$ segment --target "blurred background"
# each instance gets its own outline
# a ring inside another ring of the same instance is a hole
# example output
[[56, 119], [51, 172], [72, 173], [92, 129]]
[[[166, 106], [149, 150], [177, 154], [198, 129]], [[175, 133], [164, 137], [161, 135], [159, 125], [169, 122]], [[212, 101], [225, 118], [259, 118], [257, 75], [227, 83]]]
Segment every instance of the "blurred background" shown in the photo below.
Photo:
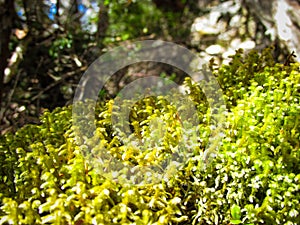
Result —
[[[71, 104], [74, 92], [81, 77], [90, 64], [101, 55], [122, 43], [129, 46], [131, 42], [140, 40], [157, 39], [174, 42], [188, 48], [207, 61], [213, 59], [216, 66], [228, 63], [231, 55], [240, 48], [246, 52], [252, 49], [260, 50], [266, 47], [274, 47], [274, 60], [280, 63], [300, 60], [300, 0], [166, 0], [0, 0], [0, 129], [2, 134], [9, 131], [13, 132], [18, 128], [28, 123], [39, 123], [38, 117], [46, 108], [51, 110], [56, 107]], [[168, 76], [178, 82], [182, 82], [185, 74], [168, 65], [149, 64], [137, 64], [119, 71], [112, 79], [104, 91], [107, 98], [113, 96], [127, 83], [135, 77], [154, 74], [162, 76]]]

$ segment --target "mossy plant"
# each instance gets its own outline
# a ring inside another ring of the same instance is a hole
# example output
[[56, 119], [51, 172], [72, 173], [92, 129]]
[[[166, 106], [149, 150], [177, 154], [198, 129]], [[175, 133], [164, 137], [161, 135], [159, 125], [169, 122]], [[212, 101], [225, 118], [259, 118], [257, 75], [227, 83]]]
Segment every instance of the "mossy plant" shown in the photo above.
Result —
[[[224, 137], [215, 158], [205, 168], [201, 157], [210, 136], [209, 106], [203, 93], [197, 84], [187, 78], [184, 84], [189, 98], [195, 102], [198, 114], [199, 141], [197, 146], [192, 146], [191, 156], [172, 177], [157, 184], [132, 186], [122, 185], [101, 175], [89, 162], [82, 152], [93, 140], [93, 134], [86, 133], [86, 137], [76, 137], [72, 121], [72, 107], [57, 108], [52, 112], [45, 112], [41, 119], [41, 125], [27, 125], [14, 134], [8, 134], [1, 137], [0, 154], [1, 165], [0, 178], [1, 195], [0, 224], [152, 224], [158, 225], [169, 224], [300, 224], [300, 103], [300, 66], [297, 62], [286, 65], [273, 63], [270, 49], [266, 49], [263, 53], [251, 52], [245, 58], [240, 50], [233, 57], [230, 65], [214, 69], [213, 74], [218, 79], [226, 100], [228, 112]], [[88, 117], [80, 122], [96, 122], [96, 132], [100, 138], [100, 143], [92, 150], [95, 157], [104, 146], [111, 155], [132, 164], [151, 164], [175, 150], [182, 134], [182, 122], [175, 107], [161, 96], [145, 98], [135, 103], [129, 118], [130, 127], [137, 138], [144, 141], [149, 140], [149, 147], [142, 152], [125, 146], [112, 129], [111, 119], [113, 100], [97, 104], [95, 121], [90, 121]], [[168, 130], [162, 135], [151, 132], [151, 126], [159, 126], [164, 123], [162, 130]], [[154, 135], [162, 137], [156, 148], [150, 143]]]

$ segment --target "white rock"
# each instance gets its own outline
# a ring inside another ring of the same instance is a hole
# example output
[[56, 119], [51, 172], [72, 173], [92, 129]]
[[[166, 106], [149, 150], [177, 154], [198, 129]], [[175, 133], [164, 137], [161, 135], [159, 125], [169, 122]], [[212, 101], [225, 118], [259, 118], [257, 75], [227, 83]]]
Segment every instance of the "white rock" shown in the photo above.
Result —
[[241, 43], [241, 40], [239, 38], [235, 38], [231, 41], [230, 45], [232, 49], [238, 49]]
[[218, 54], [220, 54], [224, 49], [219, 45], [210, 45], [209, 47], [205, 49], [206, 53], [213, 55]]
[[211, 23], [213, 22], [208, 18], [204, 17], [200, 17], [196, 19], [192, 26], [191, 31], [193, 32], [197, 32], [201, 34], [218, 34], [219, 32], [217, 28], [215, 27], [215, 23]]
[[241, 16], [240, 15], [236, 15], [232, 17], [229, 24], [231, 27], [239, 27], [241, 24]]
[[222, 54], [222, 58], [226, 59], [230, 57], [229, 56], [235, 55], [235, 50], [231, 49], [229, 49], [229, 50], [225, 52]]
[[247, 40], [241, 43], [240, 44], [238, 47], [238, 48], [247, 49], [253, 49], [255, 46], [255, 42], [251, 40]]

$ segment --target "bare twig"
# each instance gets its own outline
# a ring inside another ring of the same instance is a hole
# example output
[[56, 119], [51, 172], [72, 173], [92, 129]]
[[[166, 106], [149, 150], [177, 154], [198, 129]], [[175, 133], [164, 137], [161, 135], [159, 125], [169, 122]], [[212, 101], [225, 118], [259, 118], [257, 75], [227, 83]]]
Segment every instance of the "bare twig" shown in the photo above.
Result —
[[78, 70], [71, 71], [65, 74], [58, 80], [57, 80], [54, 82], [50, 84], [45, 88], [38, 93], [38, 94], [31, 98], [31, 102], [37, 100], [39, 98], [46, 92], [63, 82], [64, 80], [77, 74], [80, 73], [84, 72], [84, 71], [88, 68], [84, 66], [82, 67]]

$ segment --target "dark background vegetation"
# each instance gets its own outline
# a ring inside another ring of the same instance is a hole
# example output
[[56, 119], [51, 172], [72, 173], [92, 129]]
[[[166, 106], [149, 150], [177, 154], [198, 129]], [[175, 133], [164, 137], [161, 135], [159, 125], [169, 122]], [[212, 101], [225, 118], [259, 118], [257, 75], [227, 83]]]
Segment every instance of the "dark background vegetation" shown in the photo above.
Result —
[[[293, 58], [292, 51], [299, 59], [297, 46], [300, 39], [300, 4], [299, 0], [287, 0], [283, 1], [289, 8], [286, 13], [288, 19], [282, 18], [283, 22], [288, 21], [292, 35], [287, 38], [281, 35], [278, 17], [275, 12], [279, 10], [278, 1], [272, 0], [257, 1], [251, 0], [216, 0], [212, 1], [204, 0], [111, 0], [81, 0], [56, 1], [38, 0], [0, 0], [0, 129], [2, 134], [13, 131], [27, 123], [38, 123], [38, 117], [46, 108], [51, 110], [58, 106], [62, 106], [71, 103], [74, 91], [79, 80], [86, 69], [97, 57], [121, 43], [129, 44], [133, 41], [151, 39], [160, 39], [177, 43], [187, 47], [197, 53], [206, 52], [208, 46], [218, 43], [225, 50], [230, 47], [225, 43], [233, 40], [222, 40], [222, 31], [207, 32], [200, 29], [193, 30], [192, 26], [197, 18], [211, 18], [214, 12], [218, 12], [216, 25], [223, 24], [226, 30], [233, 30], [234, 36], [244, 40], [250, 40], [255, 44], [255, 48], [260, 49], [270, 45], [275, 47], [274, 56], [277, 61], [285, 62]], [[136, 65], [134, 69], [124, 68], [114, 77], [112, 89], [116, 92], [132, 74], [139, 74], [143, 69], [141, 65]], [[165, 71], [169, 76], [176, 71], [178, 83], [184, 75], [173, 69], [165, 66], [149, 65], [156, 75]], [[222, 54], [215, 52], [207, 56], [221, 59], [217, 62], [222, 63]], [[232, 25], [234, 17], [237, 22], [238, 26]], [[235, 12], [229, 9], [236, 7]]]

